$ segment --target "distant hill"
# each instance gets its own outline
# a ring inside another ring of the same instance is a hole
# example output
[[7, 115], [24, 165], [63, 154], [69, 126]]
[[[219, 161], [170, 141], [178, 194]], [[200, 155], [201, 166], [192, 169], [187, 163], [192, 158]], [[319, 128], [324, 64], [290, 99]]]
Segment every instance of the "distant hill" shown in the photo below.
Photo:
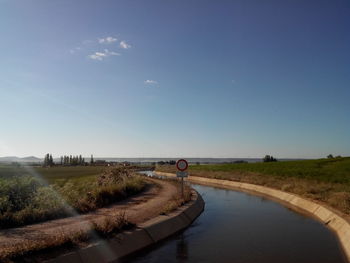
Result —
[[24, 163], [35, 163], [40, 162], [43, 160], [34, 156], [30, 156], [21, 158], [20, 157], [12, 156], [7, 156], [5, 157], [0, 157], [0, 162], [5, 163], [15, 162]]

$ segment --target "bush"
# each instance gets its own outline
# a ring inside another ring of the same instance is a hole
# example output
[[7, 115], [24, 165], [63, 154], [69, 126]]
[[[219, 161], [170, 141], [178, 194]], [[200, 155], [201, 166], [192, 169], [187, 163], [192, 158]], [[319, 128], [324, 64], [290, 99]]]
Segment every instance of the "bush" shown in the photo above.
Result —
[[107, 186], [115, 184], [119, 184], [124, 182], [133, 175], [131, 173], [127, 168], [121, 167], [117, 167], [119, 168], [114, 168], [106, 170], [98, 177], [98, 185], [101, 186]]

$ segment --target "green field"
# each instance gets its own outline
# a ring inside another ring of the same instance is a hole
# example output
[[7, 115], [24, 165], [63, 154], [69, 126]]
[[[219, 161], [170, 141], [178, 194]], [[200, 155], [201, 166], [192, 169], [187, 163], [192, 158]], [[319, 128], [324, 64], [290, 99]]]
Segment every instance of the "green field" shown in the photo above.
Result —
[[290, 161], [279, 162], [259, 163], [241, 163], [233, 164], [211, 165], [196, 165], [190, 166], [189, 170], [194, 172], [197, 171], [213, 171], [236, 172], [249, 172], [258, 174], [262, 174], [280, 177], [291, 177], [315, 180], [321, 182], [339, 183], [349, 185], [350, 183], [350, 157], [342, 158], [324, 159], [314, 160]]
[[23, 166], [17, 165], [10, 165], [0, 164], [0, 178], [10, 178], [16, 176], [24, 176], [26, 175], [39, 176], [46, 181], [51, 184], [56, 183], [62, 184], [68, 180], [86, 180], [92, 177], [99, 175], [106, 167], [92, 166], [78, 166], [56, 167], [52, 167], [48, 168], [42, 167]]
[[[296, 178], [328, 183], [337, 183], [346, 185], [350, 185], [350, 157], [340, 158], [325, 159], [311, 160], [291, 161], [251, 163], [213, 164], [215, 165], [190, 165], [188, 171], [189, 169], [190, 174], [197, 174], [203, 172], [223, 172], [220, 174], [227, 174], [228, 178], [234, 174], [237, 175], [241, 174], [246, 176], [251, 175], [266, 175], [281, 178]], [[172, 172], [176, 171], [175, 166], [158, 166], [156, 170], [163, 171], [167, 171]]]

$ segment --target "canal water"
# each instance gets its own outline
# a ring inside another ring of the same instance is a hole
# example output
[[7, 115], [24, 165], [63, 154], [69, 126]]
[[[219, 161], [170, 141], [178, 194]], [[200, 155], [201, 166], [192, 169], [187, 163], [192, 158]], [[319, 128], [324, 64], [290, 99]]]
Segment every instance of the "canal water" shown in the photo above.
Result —
[[150, 248], [124, 259], [123, 262], [158, 262], [162, 263], [167, 262], [206, 262], [263, 263], [337, 263], [346, 262], [335, 234], [333, 233], [321, 223], [289, 209], [275, 202], [263, 198], [240, 192], [193, 184], [193, 188], [201, 194], [205, 202], [205, 210], [193, 223], [189, 228], [177, 234]]

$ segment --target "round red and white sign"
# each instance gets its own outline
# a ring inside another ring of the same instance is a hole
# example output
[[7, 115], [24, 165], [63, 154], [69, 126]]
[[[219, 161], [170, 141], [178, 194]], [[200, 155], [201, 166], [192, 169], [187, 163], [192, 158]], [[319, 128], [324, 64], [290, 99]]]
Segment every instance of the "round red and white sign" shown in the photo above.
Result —
[[185, 171], [188, 167], [188, 162], [186, 160], [182, 159], [181, 159], [177, 161], [176, 165], [177, 169], [181, 171]]

